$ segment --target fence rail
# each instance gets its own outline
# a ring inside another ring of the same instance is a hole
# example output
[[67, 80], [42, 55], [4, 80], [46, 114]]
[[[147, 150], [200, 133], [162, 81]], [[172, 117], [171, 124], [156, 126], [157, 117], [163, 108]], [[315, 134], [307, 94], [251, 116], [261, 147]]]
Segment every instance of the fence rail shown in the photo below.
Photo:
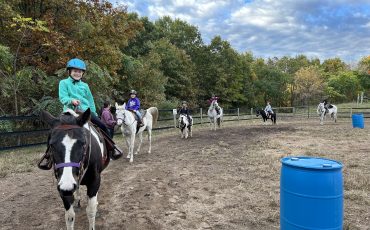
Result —
[[[36, 116], [11, 116], [9, 117], [0, 117], [0, 151], [5, 150], [38, 145], [46, 144], [47, 136], [50, 128], [38, 119], [40, 118]], [[278, 120], [294, 118], [308, 119], [317, 117], [316, 107], [312, 106], [300, 106], [296, 107], [279, 107], [273, 108], [277, 115]], [[234, 109], [224, 109], [224, 122], [232, 121], [258, 119], [255, 115], [255, 109], [241, 109], [238, 108]], [[159, 117], [157, 127], [152, 130], [163, 130], [176, 128], [176, 118], [172, 109], [161, 109], [159, 112]], [[365, 118], [370, 118], [370, 108], [362, 108], [347, 107], [338, 109], [338, 118], [351, 118], [352, 114], [358, 113], [362, 113]], [[193, 114], [194, 126], [208, 122], [207, 111], [208, 110], [200, 108], [193, 110]]]

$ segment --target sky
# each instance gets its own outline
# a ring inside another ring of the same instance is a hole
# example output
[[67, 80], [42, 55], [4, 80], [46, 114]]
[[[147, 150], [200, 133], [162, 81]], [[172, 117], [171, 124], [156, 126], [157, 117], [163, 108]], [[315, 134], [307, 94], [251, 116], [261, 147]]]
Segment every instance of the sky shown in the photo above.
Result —
[[300, 54], [304, 54], [310, 58], [318, 58], [322, 61], [325, 59], [338, 57], [349, 64], [357, 63], [362, 57], [370, 55], [370, 0], [109, 0], [115, 5], [126, 5], [129, 12], [135, 12], [142, 16], [146, 16], [153, 22], [161, 17], [166, 16], [183, 20], [197, 27], [200, 32], [205, 43], [209, 44], [212, 38], [219, 35], [223, 40], [227, 40], [237, 52], [252, 52], [254, 56], [263, 58], [289, 56], [293, 57]]

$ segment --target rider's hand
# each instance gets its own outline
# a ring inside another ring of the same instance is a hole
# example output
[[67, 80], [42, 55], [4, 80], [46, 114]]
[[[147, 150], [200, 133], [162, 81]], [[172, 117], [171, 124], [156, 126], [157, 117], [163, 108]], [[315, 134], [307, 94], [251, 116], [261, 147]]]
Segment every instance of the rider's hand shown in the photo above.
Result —
[[80, 101], [78, 100], [72, 99], [71, 103], [75, 106], [78, 106], [80, 103]]

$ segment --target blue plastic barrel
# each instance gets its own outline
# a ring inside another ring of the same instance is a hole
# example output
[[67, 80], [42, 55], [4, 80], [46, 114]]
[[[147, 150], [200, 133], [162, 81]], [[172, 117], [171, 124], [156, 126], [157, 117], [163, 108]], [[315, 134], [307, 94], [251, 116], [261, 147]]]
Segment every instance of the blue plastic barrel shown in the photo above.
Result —
[[353, 128], [362, 128], [363, 130], [364, 126], [364, 118], [363, 114], [353, 114], [352, 117], [352, 122]]
[[325, 229], [336, 230], [342, 230], [343, 226], [343, 190], [342, 163], [328, 159], [308, 157], [287, 157], [281, 159], [282, 165], [280, 183], [280, 230], [287, 230], [310, 229], [321, 230]]

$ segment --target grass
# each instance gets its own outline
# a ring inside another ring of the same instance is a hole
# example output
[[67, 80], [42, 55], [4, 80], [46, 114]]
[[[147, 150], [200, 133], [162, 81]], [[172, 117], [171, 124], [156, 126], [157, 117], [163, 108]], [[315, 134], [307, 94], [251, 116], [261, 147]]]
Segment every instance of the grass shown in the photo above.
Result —
[[30, 172], [37, 169], [37, 165], [38, 161], [43, 153], [46, 149], [46, 146], [39, 146], [35, 147], [31, 147], [0, 152], [0, 177], [4, 177], [12, 173], [17, 173]]

